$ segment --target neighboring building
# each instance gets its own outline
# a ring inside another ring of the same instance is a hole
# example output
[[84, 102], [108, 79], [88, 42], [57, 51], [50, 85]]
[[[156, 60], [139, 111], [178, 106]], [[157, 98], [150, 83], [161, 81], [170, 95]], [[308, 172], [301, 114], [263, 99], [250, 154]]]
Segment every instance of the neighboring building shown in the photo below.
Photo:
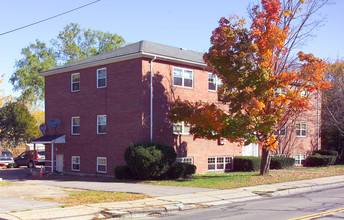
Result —
[[[258, 146], [253, 144], [241, 147], [236, 143], [199, 139], [193, 140], [193, 136], [189, 135], [189, 127], [183, 123], [172, 125], [169, 119], [169, 103], [178, 97], [192, 101], [201, 100], [211, 102], [218, 102], [217, 89], [221, 83], [215, 76], [206, 71], [202, 53], [191, 51], [181, 48], [172, 47], [146, 41], [141, 41], [116, 50], [82, 60], [40, 73], [45, 79], [45, 112], [46, 122], [56, 118], [59, 123], [53, 121], [46, 131], [47, 135], [33, 142], [46, 144], [46, 159], [50, 160], [53, 149], [54, 166], [57, 171], [69, 173], [99, 175], [113, 175], [113, 171], [116, 166], [125, 164], [124, 157], [124, 151], [131, 143], [153, 142], [175, 147], [178, 157], [178, 161], [192, 163], [197, 166], [197, 173], [220, 172], [232, 169], [234, 155], [249, 155], [258, 156]], [[298, 146], [287, 154], [291, 156], [296, 156], [300, 160], [314, 148], [311, 141], [316, 138], [315, 123], [313, 118], [317, 118], [313, 112], [307, 112], [308, 117], [302, 118], [298, 121], [296, 133], [292, 138]], [[151, 79], [153, 83], [151, 91]]]

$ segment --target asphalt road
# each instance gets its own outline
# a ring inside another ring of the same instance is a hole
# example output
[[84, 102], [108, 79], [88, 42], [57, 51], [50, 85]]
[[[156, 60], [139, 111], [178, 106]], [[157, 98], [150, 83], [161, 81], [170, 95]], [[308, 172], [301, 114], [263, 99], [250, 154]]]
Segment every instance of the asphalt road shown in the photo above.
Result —
[[195, 220], [193, 219], [202, 220], [228, 219], [233, 220], [269, 220], [269, 219], [273, 220], [277, 219], [280, 220], [297, 218], [298, 220], [309, 219], [320, 219], [324, 220], [333, 219], [344, 219], [344, 183], [343, 185], [316, 191], [312, 191], [286, 196], [282, 196], [249, 201], [237, 203], [233, 203], [229, 205], [218, 206], [209, 208], [190, 211], [180, 212], [172, 216], [158, 216], [164, 220]]
[[[0, 168], [0, 178], [2, 178], [4, 180], [12, 181], [16, 181], [25, 180], [32, 169], [23, 167], [19, 167], [21, 168]], [[37, 168], [36, 168], [34, 169], [39, 169]]]

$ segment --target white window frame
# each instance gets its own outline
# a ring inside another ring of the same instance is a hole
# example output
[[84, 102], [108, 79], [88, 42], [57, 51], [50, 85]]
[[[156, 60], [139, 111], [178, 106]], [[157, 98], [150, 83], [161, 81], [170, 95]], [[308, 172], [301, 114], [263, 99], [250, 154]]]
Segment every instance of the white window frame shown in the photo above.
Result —
[[[80, 116], [74, 116], [76, 117], [72, 117], [71, 120], [71, 134], [74, 135], [80, 135]], [[74, 133], [74, 127], [79, 127], [79, 133]], [[74, 124], [74, 119], [79, 119], [79, 124], [78, 125]]]
[[307, 90], [303, 90], [299, 92], [299, 93], [301, 97], [307, 97], [308, 93], [307, 94]]
[[295, 154], [295, 166], [301, 166], [305, 163], [306, 159], [306, 154]]
[[[297, 121], [295, 129], [296, 133], [296, 137], [307, 137], [307, 123], [299, 122], [298, 122]], [[302, 128], [302, 125], [305, 125], [305, 129]], [[305, 131], [305, 134], [303, 134], [303, 131]], [[299, 135], [298, 133], [299, 130]], [[299, 129], [298, 127], [299, 125]]]
[[[177, 67], [173, 67], [173, 86], [179, 87], [188, 88], [192, 89], [194, 84], [194, 71], [192, 69], [188, 69]], [[174, 77], [175, 73], [175, 70], [178, 70], [176, 69], [181, 70], [182, 77], [181, 75], [182, 83], [182, 85], [175, 85], [175, 79], [174, 81], [175, 75]], [[184, 85], [184, 81], [186, 78], [185, 79], [186, 73], [186, 71], [190, 71], [192, 75], [192, 84], [191, 82], [192, 86], [190, 87], [191, 86], [186, 86]]]
[[[103, 88], [107, 87], [107, 69], [105, 68], [100, 68], [102, 69], [97, 69], [97, 88]], [[99, 80], [102, 80], [100, 79], [105, 79], [105, 85], [103, 86], [99, 86]], [[99, 76], [99, 72], [105, 70], [105, 77], [100, 78]]]
[[[100, 173], [107, 173], [107, 158], [105, 157], [97, 157], [97, 172]], [[99, 169], [99, 166], [105, 166], [105, 171]], [[100, 160], [105, 160], [105, 164], [100, 164], [100, 162], [99, 164]]]
[[[287, 132], [287, 127], [285, 123], [281, 128], [281, 129], [276, 132], [275, 135], [282, 136], [286, 136]], [[280, 131], [284, 131], [284, 135], [282, 132]]]
[[287, 91], [286, 88], [281, 89], [283, 88], [277, 88], [275, 89], [274, 90], [276, 98], [277, 97], [281, 94], [286, 94]]
[[[80, 171], [80, 160], [80, 156], [72, 156], [71, 159], [71, 170], [74, 171]], [[74, 169], [74, 166], [72, 165], [78, 165], [79, 167], [78, 169]], [[78, 163], [73, 163], [76, 161], [73, 159], [78, 159]]]
[[[97, 134], [105, 134], [107, 133], [107, 116], [105, 115], [97, 115]], [[105, 125], [105, 129], [106, 131], [104, 132], [100, 132], [99, 130], [99, 126], [103, 126]], [[104, 124], [100, 124], [101, 120], [100, 122], [100, 117], [105, 117], [105, 124]]]
[[177, 157], [176, 162], [180, 163], [193, 164], [194, 164], [194, 161], [193, 157]]
[[273, 157], [286, 157], [286, 154], [273, 154], [275, 155], [270, 155]]
[[[177, 123], [173, 123], [173, 134], [178, 135], [190, 135], [190, 132], [188, 132], [184, 131], [186, 130], [185, 127], [189, 127], [188, 131], [189, 130], [190, 131], [190, 126], [186, 125], [185, 125], [184, 121]], [[175, 128], [177, 126], [181, 126], [181, 132], [176, 131]]]
[[[218, 78], [216, 74], [208, 73], [208, 91], [218, 91], [220, 87], [221, 88], [223, 85], [222, 80], [219, 78]], [[215, 90], [209, 88], [210, 79], [211, 79], [215, 81], [213, 84], [215, 84]]]
[[[76, 92], [80, 91], [80, 73], [75, 73], [71, 74], [71, 92]], [[73, 77], [75, 76], [78, 75], [79, 77], [79, 81], [75, 82], [74, 81]], [[79, 89], [75, 90], [74, 89], [73, 85], [75, 84], [78, 84], [79, 85]]]
[[[208, 171], [226, 171], [233, 170], [233, 156], [211, 156], [213, 157], [208, 157], [208, 163], [207, 161], [208, 167]], [[226, 160], [227, 158], [230, 162], [228, 163], [232, 166], [230, 168], [226, 168], [226, 164], [227, 164]], [[209, 169], [209, 165], [214, 165], [214, 169]], [[210, 158], [211, 159], [214, 159], [214, 161], [213, 163], [209, 163]], [[221, 164], [223, 165], [223, 169], [218, 168]], [[221, 159], [224, 161], [222, 163], [218, 161]]]

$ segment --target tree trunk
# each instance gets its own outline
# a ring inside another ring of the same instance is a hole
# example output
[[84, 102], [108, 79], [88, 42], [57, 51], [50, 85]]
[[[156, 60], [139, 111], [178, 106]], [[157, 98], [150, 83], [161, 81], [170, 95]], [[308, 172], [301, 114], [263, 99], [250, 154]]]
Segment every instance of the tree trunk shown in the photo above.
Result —
[[263, 148], [262, 151], [262, 158], [261, 162], [260, 175], [267, 175], [269, 174], [270, 166], [271, 157], [270, 152], [269, 150]]

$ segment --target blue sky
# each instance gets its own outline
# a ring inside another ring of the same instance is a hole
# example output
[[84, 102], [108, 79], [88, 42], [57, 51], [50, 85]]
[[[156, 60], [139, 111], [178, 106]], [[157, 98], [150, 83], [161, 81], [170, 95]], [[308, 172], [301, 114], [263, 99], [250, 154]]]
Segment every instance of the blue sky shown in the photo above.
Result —
[[[222, 16], [227, 17], [236, 14], [242, 17], [247, 15], [247, 7], [250, 2], [257, 3], [258, 0], [175, 0], [171, 1], [153, 0], [142, 1], [138, 0], [117, 1], [113, 0], [101, 0], [101, 1], [84, 8], [62, 16], [15, 32], [0, 36], [0, 75], [5, 74], [4, 82], [0, 85], [5, 91], [6, 95], [19, 95], [12, 91], [12, 86], [8, 81], [14, 70], [15, 61], [21, 59], [21, 49], [38, 39], [47, 43], [52, 39], [56, 37], [63, 27], [72, 22], [77, 23], [83, 28], [90, 28], [121, 35], [127, 42], [132, 43], [142, 40], [147, 40], [155, 42], [201, 52], [206, 52], [210, 45], [211, 32], [218, 26], [218, 21]], [[29, 0], [0, 1], [0, 33], [4, 32], [53, 16], [94, 1], [95, 0]], [[308, 44], [301, 49], [306, 53], [312, 53], [316, 56], [325, 59], [344, 58], [344, 45], [343, 41], [344, 31], [343, 25], [344, 21], [344, 0], [333, 0], [334, 4], [323, 8], [321, 12], [327, 19], [322, 27], [314, 33], [316, 37], [309, 40]]]

